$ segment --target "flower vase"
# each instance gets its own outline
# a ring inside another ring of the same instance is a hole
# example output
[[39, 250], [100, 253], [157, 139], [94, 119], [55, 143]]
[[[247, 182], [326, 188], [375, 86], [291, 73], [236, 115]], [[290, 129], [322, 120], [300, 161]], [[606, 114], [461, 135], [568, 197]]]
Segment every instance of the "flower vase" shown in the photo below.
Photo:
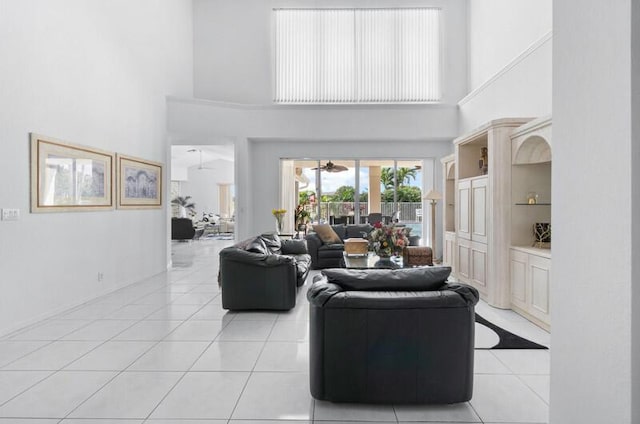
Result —
[[283, 231], [283, 221], [282, 217], [276, 217], [276, 229], [278, 234], [281, 234]]
[[377, 268], [390, 269], [394, 269], [399, 267], [397, 263], [392, 260], [391, 256], [386, 255], [382, 254], [378, 254], [379, 258], [379, 260], [375, 262], [374, 267]]

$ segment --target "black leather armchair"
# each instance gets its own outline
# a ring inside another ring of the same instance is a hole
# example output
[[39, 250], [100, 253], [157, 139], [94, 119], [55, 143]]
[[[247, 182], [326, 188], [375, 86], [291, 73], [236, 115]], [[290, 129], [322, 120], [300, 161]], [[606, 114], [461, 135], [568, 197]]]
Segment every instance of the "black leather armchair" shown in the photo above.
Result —
[[449, 266], [392, 270], [326, 270], [316, 277], [307, 294], [310, 305], [310, 387], [312, 396], [317, 399], [340, 402], [385, 403], [454, 403], [466, 401], [472, 398], [474, 351], [474, 307], [479, 298], [477, 290], [467, 285], [445, 283], [450, 271]]
[[175, 217], [171, 219], [171, 228], [172, 240], [189, 240], [193, 239], [196, 232], [194, 227], [193, 222], [190, 218], [175, 218]]
[[280, 240], [278, 236], [274, 234], [264, 235], [243, 241], [233, 246], [225, 248], [220, 251], [220, 273], [219, 278], [222, 291], [222, 305], [224, 309], [239, 310], [263, 309], [276, 310], [288, 310], [295, 306], [297, 288], [304, 284], [309, 271], [311, 259], [307, 252], [306, 245], [303, 240]]

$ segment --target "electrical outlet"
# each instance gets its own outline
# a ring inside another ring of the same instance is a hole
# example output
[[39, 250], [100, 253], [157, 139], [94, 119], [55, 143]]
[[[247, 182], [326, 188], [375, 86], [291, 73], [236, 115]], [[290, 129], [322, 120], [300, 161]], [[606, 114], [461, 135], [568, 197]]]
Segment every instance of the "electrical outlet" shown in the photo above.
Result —
[[104, 277], [103, 273], [99, 272], [98, 272], [97, 276], [97, 280], [98, 282], [102, 282]]
[[2, 211], [2, 220], [5, 221], [16, 221], [20, 219], [20, 209], [13, 209], [3, 208]]

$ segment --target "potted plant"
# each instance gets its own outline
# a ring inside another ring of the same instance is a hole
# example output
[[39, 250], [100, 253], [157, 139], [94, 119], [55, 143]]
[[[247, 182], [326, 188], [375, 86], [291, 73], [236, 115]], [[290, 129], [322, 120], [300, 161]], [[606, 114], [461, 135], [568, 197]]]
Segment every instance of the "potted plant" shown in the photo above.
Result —
[[310, 212], [305, 209], [305, 204], [300, 202], [297, 206], [294, 212], [294, 217], [296, 225], [298, 231], [304, 231], [306, 227], [306, 224], [309, 220], [311, 215]]
[[179, 207], [179, 217], [183, 218], [187, 218], [187, 211], [191, 215], [195, 215], [195, 204], [191, 200], [191, 196], [187, 196], [183, 197], [182, 196], [178, 196], [172, 200], [171, 204]]

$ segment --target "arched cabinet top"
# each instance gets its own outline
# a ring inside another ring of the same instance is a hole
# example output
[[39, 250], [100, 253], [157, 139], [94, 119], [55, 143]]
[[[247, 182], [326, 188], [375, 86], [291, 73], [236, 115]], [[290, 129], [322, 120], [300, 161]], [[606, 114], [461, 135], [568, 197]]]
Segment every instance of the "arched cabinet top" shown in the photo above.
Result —
[[446, 175], [446, 179], [449, 180], [455, 180], [455, 162], [452, 161], [447, 164]]
[[551, 127], [551, 118], [548, 117], [534, 120], [522, 126], [511, 135], [512, 143], [512, 164], [516, 165], [525, 164], [531, 164], [551, 162], [552, 158]]

